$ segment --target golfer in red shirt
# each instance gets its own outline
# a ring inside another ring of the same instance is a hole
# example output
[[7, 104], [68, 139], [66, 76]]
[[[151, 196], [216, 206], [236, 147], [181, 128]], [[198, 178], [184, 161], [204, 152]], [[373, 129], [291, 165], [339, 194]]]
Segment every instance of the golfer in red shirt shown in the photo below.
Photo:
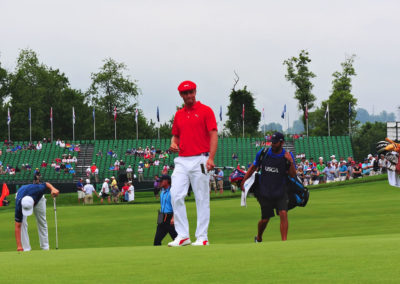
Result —
[[207, 172], [214, 168], [214, 158], [216, 153], [218, 141], [217, 125], [214, 113], [211, 108], [196, 101], [196, 84], [190, 81], [184, 81], [179, 85], [178, 90], [184, 102], [184, 107], [176, 112], [172, 129], [172, 135], [170, 150], [174, 152], [179, 152], [179, 156], [174, 159], [175, 168], [172, 175], [171, 196], [174, 215], [175, 228], [178, 234], [174, 241], [169, 243], [168, 246], [183, 246], [191, 244], [189, 232], [189, 227], [185, 204], [185, 198], [187, 194], [190, 182], [195, 196], [197, 212], [197, 227], [195, 235], [197, 239], [192, 245], [208, 245], [208, 229], [210, 217], [210, 201], [209, 176]]

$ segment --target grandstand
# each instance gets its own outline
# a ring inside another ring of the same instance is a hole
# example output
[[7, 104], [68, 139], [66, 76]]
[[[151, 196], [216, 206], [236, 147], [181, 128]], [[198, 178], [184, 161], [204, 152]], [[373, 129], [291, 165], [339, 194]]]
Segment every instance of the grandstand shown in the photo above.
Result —
[[[126, 164], [126, 166], [131, 165], [137, 173], [137, 166], [140, 161], [145, 161], [143, 157], [132, 155], [125, 155], [127, 149], [136, 149], [150, 147], [164, 151], [168, 149], [170, 145], [170, 139], [140, 139], [138, 140], [102, 140], [94, 142], [94, 148], [92, 162], [96, 164], [99, 169], [99, 174], [100, 178], [108, 177], [114, 175], [115, 171], [110, 170], [116, 159], [106, 154], [110, 149], [117, 154], [118, 159], [123, 159]], [[256, 147], [256, 141], [262, 141], [264, 138], [221, 138], [219, 141], [219, 145], [215, 160], [216, 167], [235, 167], [239, 164], [245, 166], [254, 159], [255, 154], [260, 147]], [[174, 153], [170, 153], [166, 159], [160, 159], [160, 166], [152, 166], [144, 169], [144, 175], [145, 179], [152, 179], [153, 176], [160, 174], [164, 165], [173, 165], [173, 159], [178, 155]], [[232, 159], [232, 153], [236, 153], [238, 157], [237, 161]], [[101, 157], [96, 155], [100, 150], [104, 156]], [[158, 159], [158, 153], [155, 158]]]
[[[145, 161], [143, 157], [132, 155], [126, 155], [127, 149], [153, 147], [164, 152], [170, 145], [170, 139], [140, 139], [138, 140], [78, 140], [71, 143], [80, 145], [81, 152], [73, 152], [66, 148], [61, 148], [54, 143], [44, 143], [41, 151], [31, 150], [19, 150], [10, 153], [6, 153], [7, 146], [0, 142], [0, 148], [3, 153], [0, 159], [4, 168], [8, 165], [21, 168], [23, 164], [30, 163], [32, 171], [21, 170], [14, 175], [5, 174], [0, 176], [2, 180], [8, 183], [19, 183], [33, 180], [33, 172], [35, 168], [39, 168], [43, 179], [49, 181], [71, 183], [80, 177], [84, 177], [86, 168], [95, 162], [99, 170], [99, 179], [112, 176], [118, 176], [119, 173], [110, 169], [114, 164], [116, 159], [125, 161], [126, 167], [131, 164], [136, 174], [139, 161]], [[305, 154], [307, 159], [313, 157], [316, 161], [321, 155], [326, 162], [332, 154], [341, 157], [353, 156], [350, 138], [346, 136], [334, 136], [330, 137], [316, 137], [300, 138], [293, 141], [288, 140], [285, 147], [297, 154]], [[220, 138], [215, 163], [217, 167], [235, 167], [239, 164], [246, 167], [248, 163], [253, 161], [256, 153], [264, 146], [265, 138]], [[62, 171], [58, 174], [49, 164], [57, 158], [62, 158], [62, 154], [71, 154], [77, 156], [78, 162], [70, 164], [77, 172], [75, 176]], [[173, 159], [178, 155], [171, 152], [166, 159], [160, 159], [160, 166], [151, 166], [144, 169], [144, 178], [150, 181], [155, 174], [160, 174], [164, 165], [173, 165]], [[14, 145], [27, 145], [28, 141], [14, 141]], [[117, 154], [116, 158], [106, 154], [110, 149]], [[45, 168], [39, 167], [44, 159], [49, 165]], [[237, 155], [237, 160], [232, 159], [233, 152]], [[101, 156], [95, 155], [100, 151], [104, 154]], [[155, 158], [158, 159], [158, 153]]]
[[323, 157], [325, 161], [329, 161], [331, 155], [335, 155], [337, 158], [341, 157], [346, 158], [350, 156], [354, 158], [350, 138], [349, 136], [317, 136], [315, 137], [307, 137], [296, 139], [294, 143], [297, 154], [305, 154], [306, 159], [312, 158], [317, 162], [319, 157]]
[[[6, 182], [33, 180], [35, 167], [39, 169], [42, 175], [46, 180], [53, 181], [72, 182], [73, 176], [64, 172], [56, 173], [54, 169], [50, 167], [51, 162], [57, 158], [62, 158], [62, 154], [78, 156], [78, 153], [70, 151], [69, 149], [56, 146], [55, 143], [46, 143], [42, 144], [42, 150], [38, 151], [34, 150], [19, 150], [8, 153], [6, 153], [7, 146], [2, 142], [0, 142], [0, 147], [2, 151], [2, 156], [0, 156], [0, 160], [2, 163], [4, 170], [9, 165], [14, 168], [18, 166], [21, 170], [23, 164], [29, 164], [33, 170], [22, 170], [14, 175], [5, 174], [1, 175], [1, 179]], [[29, 142], [25, 141], [14, 141], [14, 145], [28, 145]], [[43, 161], [47, 161], [48, 166], [45, 168], [40, 167]], [[69, 164], [75, 169], [76, 165], [74, 162]], [[32, 141], [36, 145], [37, 141]]]

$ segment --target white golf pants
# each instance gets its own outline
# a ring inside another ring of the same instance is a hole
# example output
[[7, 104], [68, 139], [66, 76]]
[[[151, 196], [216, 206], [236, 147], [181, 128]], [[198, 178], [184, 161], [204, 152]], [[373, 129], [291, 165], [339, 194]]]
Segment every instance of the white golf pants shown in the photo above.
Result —
[[[48, 231], [46, 217], [46, 200], [44, 195], [39, 202], [35, 205], [33, 211], [36, 218], [41, 250], [49, 250]], [[21, 227], [21, 240], [22, 246], [24, 251], [30, 251], [31, 249], [28, 232], [27, 216], [23, 216], [23, 221]]]
[[208, 238], [207, 234], [210, 218], [210, 200], [209, 177], [207, 173], [208, 172], [202, 173], [201, 164], [203, 164], [206, 172], [206, 162], [208, 157], [199, 155], [201, 156], [179, 157], [175, 158], [174, 161], [175, 167], [172, 175], [171, 194], [171, 199], [174, 212], [174, 218], [175, 228], [180, 238], [189, 238], [189, 226], [185, 204], [185, 198], [188, 192], [189, 184], [191, 184], [195, 198], [197, 211], [197, 227], [195, 235], [197, 239], [207, 240]]

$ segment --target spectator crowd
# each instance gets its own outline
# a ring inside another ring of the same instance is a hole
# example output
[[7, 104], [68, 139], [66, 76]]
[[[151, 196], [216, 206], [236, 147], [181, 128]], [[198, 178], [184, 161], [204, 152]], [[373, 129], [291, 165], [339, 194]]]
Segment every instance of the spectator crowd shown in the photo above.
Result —
[[334, 182], [360, 178], [367, 176], [379, 175], [386, 172], [388, 164], [383, 153], [381, 156], [369, 154], [366, 158], [361, 161], [356, 161], [351, 157], [347, 157], [347, 159], [340, 157], [338, 161], [335, 155], [331, 156], [329, 161], [324, 161], [322, 157], [319, 157], [318, 161], [314, 161], [313, 158], [307, 159], [303, 156], [297, 164], [297, 175], [304, 185], [309, 185]]

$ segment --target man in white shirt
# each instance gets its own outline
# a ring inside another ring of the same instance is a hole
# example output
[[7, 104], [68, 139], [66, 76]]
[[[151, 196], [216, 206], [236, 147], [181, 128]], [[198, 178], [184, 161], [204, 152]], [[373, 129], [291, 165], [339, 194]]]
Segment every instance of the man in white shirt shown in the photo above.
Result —
[[132, 181], [133, 177], [133, 170], [130, 164], [126, 170], [127, 176], [127, 177], [129, 181]]
[[41, 150], [42, 149], [42, 145], [40, 141], [38, 141], [36, 148], [36, 150]]
[[86, 170], [86, 174], [89, 179], [91, 172], [91, 171], [90, 167], [89, 166]]
[[375, 160], [375, 159], [372, 154], [368, 154], [367, 159], [368, 157], [368, 162], [370, 166], [370, 176], [376, 175], [376, 173], [373, 168], [373, 167]]
[[129, 180], [128, 185], [129, 185], [128, 194], [128, 199], [129, 197], [128, 201], [131, 202], [129, 201], [134, 201], [135, 197], [134, 187], [131, 180], [130, 182]]
[[138, 181], [140, 182], [144, 181], [143, 170], [143, 169], [140, 165], [138, 168]]
[[386, 164], [387, 162], [384, 155], [382, 154], [381, 153], [379, 160], [378, 159], [378, 164], [379, 170], [381, 174], [386, 172]]
[[120, 161], [118, 160], [116, 160], [114, 164], [114, 170], [118, 171], [120, 166]]
[[217, 189], [215, 177], [215, 171], [214, 169], [210, 171], [209, 170], [210, 182], [210, 193], [211, 193], [213, 189], [215, 191], [215, 195], [217, 193]]
[[95, 182], [98, 183], [99, 181], [99, 177], [98, 179], [99, 175], [99, 170], [97, 167], [94, 172]]
[[101, 193], [101, 204], [103, 204], [103, 199], [107, 197], [108, 203], [111, 203], [109, 192], [109, 186], [108, 184], [109, 180], [107, 177], [104, 181], [104, 182], [102, 186]]
[[83, 188], [84, 193], [85, 191], [85, 196], [84, 201], [86, 202], [83, 204], [93, 204], [93, 192], [95, 193], [97, 197], [99, 197], [93, 186], [93, 185], [90, 184], [90, 180], [88, 179], [87, 178], [85, 186]]

